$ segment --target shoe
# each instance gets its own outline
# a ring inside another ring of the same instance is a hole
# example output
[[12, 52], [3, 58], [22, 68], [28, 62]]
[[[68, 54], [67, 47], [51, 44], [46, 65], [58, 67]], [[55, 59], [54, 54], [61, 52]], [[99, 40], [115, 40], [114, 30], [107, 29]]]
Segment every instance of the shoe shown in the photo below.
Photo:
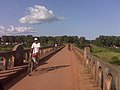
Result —
[[38, 71], [38, 68], [35, 68], [35, 71]]
[[32, 76], [31, 72], [29, 75], [30, 76]]

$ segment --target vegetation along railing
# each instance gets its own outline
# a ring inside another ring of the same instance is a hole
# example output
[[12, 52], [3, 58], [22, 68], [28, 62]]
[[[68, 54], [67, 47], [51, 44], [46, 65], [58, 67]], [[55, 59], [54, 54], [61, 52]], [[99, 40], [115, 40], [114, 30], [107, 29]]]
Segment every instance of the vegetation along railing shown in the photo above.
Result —
[[85, 50], [82, 50], [76, 47], [74, 47], [75, 51], [78, 53], [80, 58], [82, 59], [81, 62], [85, 67], [92, 76], [92, 77], [95, 81], [96, 85], [100, 86], [102, 90], [120, 90], [120, 70], [119, 66], [112, 65], [108, 63], [103, 60], [101, 60], [101, 59], [94, 56], [90, 53], [90, 48], [89, 46], [85, 46], [84, 49]]

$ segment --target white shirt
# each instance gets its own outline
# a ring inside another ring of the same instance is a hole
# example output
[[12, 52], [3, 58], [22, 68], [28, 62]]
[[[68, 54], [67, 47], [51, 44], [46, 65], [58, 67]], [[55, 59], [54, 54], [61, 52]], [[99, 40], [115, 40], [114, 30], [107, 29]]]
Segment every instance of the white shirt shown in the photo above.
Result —
[[32, 49], [33, 47], [33, 54], [35, 54], [39, 52], [39, 50], [40, 46], [41, 48], [40, 43], [33, 43], [31, 47]]
[[55, 47], [57, 47], [57, 44], [55, 44]]

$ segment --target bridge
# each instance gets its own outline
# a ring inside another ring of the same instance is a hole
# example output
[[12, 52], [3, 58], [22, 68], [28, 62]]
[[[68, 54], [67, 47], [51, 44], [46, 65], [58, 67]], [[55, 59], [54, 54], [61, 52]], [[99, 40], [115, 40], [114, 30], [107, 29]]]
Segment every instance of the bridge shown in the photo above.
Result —
[[6, 90], [55, 90], [120, 90], [120, 71], [119, 67], [112, 65], [109, 64], [103, 60], [100, 59], [92, 55], [90, 51], [90, 46], [86, 45], [83, 50], [80, 49], [74, 46], [71, 47], [73, 48], [69, 51], [66, 44], [66, 46], [60, 46], [56, 49], [52, 46], [47, 47], [43, 47], [41, 54], [41, 56], [39, 59], [39, 65], [38, 70], [33, 72], [32, 76], [29, 76], [26, 74], [27, 70], [29, 53], [30, 49], [25, 49], [20, 45], [16, 45], [11, 52], [6, 52], [0, 53], [0, 57], [2, 57], [2, 63], [1, 63], [3, 67], [1, 67], [0, 76], [1, 84], [4, 88]]

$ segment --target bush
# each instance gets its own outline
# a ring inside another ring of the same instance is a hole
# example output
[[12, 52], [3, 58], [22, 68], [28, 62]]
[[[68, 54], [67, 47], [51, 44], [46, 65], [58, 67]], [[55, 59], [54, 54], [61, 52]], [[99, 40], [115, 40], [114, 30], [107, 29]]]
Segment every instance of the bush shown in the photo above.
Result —
[[107, 48], [108, 50], [118, 53], [120, 53], [120, 48]]
[[114, 56], [114, 58], [113, 56], [109, 62], [112, 64], [115, 64], [120, 65], [120, 59], [119, 61], [118, 57]]
[[4, 51], [11, 51], [11, 49], [9, 48], [5, 48]]

